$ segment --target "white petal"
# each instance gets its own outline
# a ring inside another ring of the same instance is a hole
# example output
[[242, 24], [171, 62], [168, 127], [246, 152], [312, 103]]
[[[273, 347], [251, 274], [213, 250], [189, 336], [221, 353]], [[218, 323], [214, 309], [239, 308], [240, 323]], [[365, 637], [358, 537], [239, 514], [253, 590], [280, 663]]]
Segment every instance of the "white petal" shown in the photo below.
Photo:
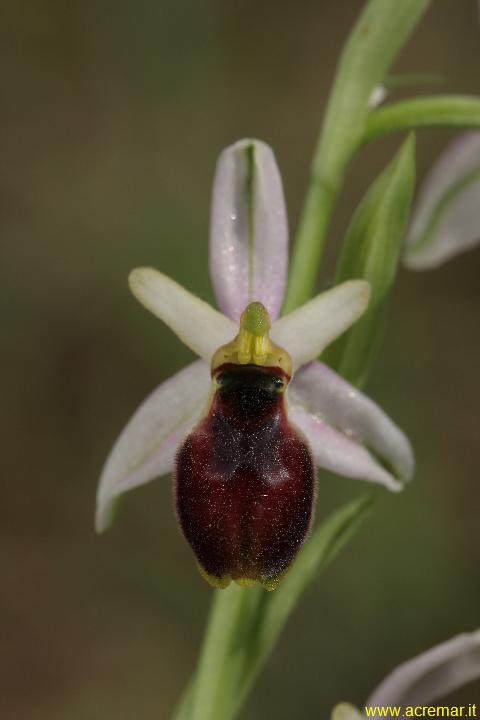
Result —
[[364, 480], [383, 485], [393, 491], [398, 491], [403, 487], [391, 474], [387, 472], [363, 446], [344, 435], [330, 426], [317, 416], [309, 412], [303, 407], [292, 401], [289, 407], [289, 417], [294, 425], [305, 435], [312, 451], [315, 463], [320, 467], [344, 476]]
[[277, 318], [282, 303], [286, 280], [288, 257], [288, 227], [286, 210], [280, 174], [272, 151], [268, 145], [257, 140], [245, 139], [223, 150], [218, 162], [213, 189], [210, 242], [210, 269], [213, 284], [220, 308], [231, 318], [237, 322], [246, 306], [253, 301], [260, 301], [265, 305], [273, 321]]
[[288, 392], [292, 402], [300, 405], [340, 431], [349, 438], [367, 446], [377, 454], [387, 466], [392, 468], [396, 476], [404, 481], [411, 479], [414, 468], [414, 459], [411, 446], [407, 438], [378, 405], [321, 362], [314, 362], [305, 366], [295, 374]]
[[100, 480], [97, 495], [96, 527], [98, 531], [104, 530], [110, 524], [113, 507], [118, 496], [127, 491], [171, 471], [178, 446], [203, 413], [207, 405], [211, 384], [209, 366], [200, 360], [193, 363], [160, 385], [144, 402], [138, 409], [125, 427], [107, 458]]
[[469, 132], [453, 141], [440, 156], [423, 183], [408, 234], [404, 260], [407, 267], [417, 270], [428, 269], [439, 265], [458, 253], [464, 252], [480, 242], [480, 132]]
[[148, 267], [132, 270], [129, 279], [130, 288], [137, 299], [154, 314], [165, 322], [176, 335], [192, 350], [209, 363], [214, 352], [222, 345], [231, 341], [236, 336], [238, 329], [236, 325], [224, 315], [218, 312], [207, 303], [192, 294], [180, 285], [157, 270]]
[[467, 684], [480, 676], [480, 630], [473, 633], [462, 634], [429, 650], [397, 667], [377, 688], [369, 698], [367, 705], [375, 706], [398, 705], [420, 705], [427, 704]]
[[331, 716], [331, 720], [362, 720], [362, 716], [358, 709], [352, 705], [348, 703], [343, 702], [338, 704], [333, 708]]
[[354, 323], [362, 314], [367, 307], [370, 295], [370, 287], [368, 282], [361, 280], [349, 280], [317, 296], [302, 306], [276, 321], [272, 329], [272, 339], [289, 353], [292, 358], [294, 369], [317, 358], [327, 345], [333, 341]]

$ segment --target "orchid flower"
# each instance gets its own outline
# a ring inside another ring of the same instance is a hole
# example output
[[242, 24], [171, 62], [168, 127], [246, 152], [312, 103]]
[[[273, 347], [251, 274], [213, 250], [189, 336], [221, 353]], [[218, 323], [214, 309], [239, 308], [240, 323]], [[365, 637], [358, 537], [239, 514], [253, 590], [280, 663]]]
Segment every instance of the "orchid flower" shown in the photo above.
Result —
[[406, 266], [414, 270], [424, 270], [436, 267], [458, 254], [467, 251], [480, 242], [480, 132], [468, 132], [453, 140], [442, 153], [427, 176], [421, 189], [408, 234], [404, 259]]
[[[157, 270], [142, 267], [131, 272], [130, 287], [137, 300], [166, 323], [200, 358], [155, 389], [129, 421], [107, 459], [98, 487], [96, 525], [100, 532], [110, 524], [115, 503], [121, 494], [175, 470], [177, 511], [182, 529], [194, 550], [202, 574], [213, 584], [224, 588], [232, 579], [244, 585], [257, 580], [271, 590], [302, 544], [310, 528], [315, 491], [314, 466], [345, 476], [379, 484], [397, 492], [413, 473], [413, 453], [406, 437], [375, 403], [316, 359], [324, 348], [356, 321], [368, 304], [369, 284], [355, 279], [324, 292], [284, 317], [279, 317], [287, 277], [288, 255], [287, 218], [280, 175], [271, 148], [257, 140], [243, 140], [224, 150], [219, 159], [213, 189], [210, 246], [210, 272], [221, 313]], [[250, 537], [249, 561], [225, 560], [226, 546], [237, 548]], [[241, 471], [251, 482], [233, 497], [233, 479]], [[268, 489], [263, 480], [263, 474], [269, 477]]]
[[480, 677], [480, 629], [475, 632], [461, 634], [443, 643], [436, 646], [399, 666], [383, 680], [370, 696], [365, 706], [368, 710], [368, 715], [360, 712], [357, 708], [347, 703], [340, 703], [333, 709], [331, 720], [363, 720], [367, 716], [373, 718], [395, 716], [382, 712], [381, 708], [401, 708], [399, 718], [414, 716], [408, 709], [427, 705]]

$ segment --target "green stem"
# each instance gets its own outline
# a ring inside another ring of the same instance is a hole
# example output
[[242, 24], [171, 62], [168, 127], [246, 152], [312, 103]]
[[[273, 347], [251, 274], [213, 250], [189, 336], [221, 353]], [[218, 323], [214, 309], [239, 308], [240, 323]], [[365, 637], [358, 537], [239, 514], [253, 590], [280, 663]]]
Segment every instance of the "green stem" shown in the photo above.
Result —
[[416, 98], [394, 103], [378, 109], [369, 116], [358, 147], [360, 147], [384, 134], [421, 128], [480, 128], [480, 99], [470, 96], [442, 95], [428, 97]]
[[305, 302], [310, 296], [314, 287], [332, 214], [339, 190], [340, 181], [312, 178], [307, 194], [299, 225], [294, 254], [293, 253], [288, 289], [283, 309], [284, 313], [289, 312]]
[[195, 677], [193, 687], [187, 691], [187, 696], [181, 704], [175, 718], [187, 717], [191, 720], [225, 720], [232, 716], [236, 689], [239, 684], [239, 675], [243, 672], [244, 644], [240, 638], [244, 624], [248, 624], [251, 614], [255, 612], [262, 590], [255, 588], [243, 588], [233, 584], [228, 589], [215, 591], [214, 597], [204, 641]]
[[313, 292], [326, 237], [335, 203], [342, 184], [345, 171], [361, 139], [370, 112], [369, 99], [374, 88], [383, 81], [390, 66], [430, 4], [430, 0], [369, 0], [360, 15], [343, 49], [313, 159], [310, 186], [307, 194], [292, 258], [292, 265], [283, 312], [289, 312], [309, 299]]
[[370, 114], [365, 122], [364, 130], [355, 147], [351, 147], [348, 154], [332, 159], [331, 149], [327, 149], [330, 133], [323, 131], [314, 157], [312, 177], [301, 218], [292, 261], [290, 280], [283, 312], [289, 312], [309, 298], [314, 286], [332, 214], [343, 179], [345, 168], [357, 150], [369, 142], [387, 133], [423, 128], [480, 129], [480, 99], [472, 96], [448, 95], [439, 95], [401, 101], [381, 108]]
[[195, 676], [193, 676], [191, 680], [185, 689], [176, 707], [173, 715], [171, 720], [190, 720], [192, 706], [193, 692], [195, 680]]

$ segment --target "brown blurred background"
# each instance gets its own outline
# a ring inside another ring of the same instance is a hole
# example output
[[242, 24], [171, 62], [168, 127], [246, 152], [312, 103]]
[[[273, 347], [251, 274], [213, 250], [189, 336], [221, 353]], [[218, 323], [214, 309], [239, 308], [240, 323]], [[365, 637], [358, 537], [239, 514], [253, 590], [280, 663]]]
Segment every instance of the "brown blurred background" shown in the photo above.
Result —
[[[9, 0], [0, 9], [1, 156], [0, 160], [2, 402], [2, 487], [0, 623], [0, 716], [9, 720], [167, 719], [194, 664], [212, 591], [200, 578], [173, 517], [170, 483], [166, 477], [128, 496], [115, 527], [103, 537], [93, 535], [93, 510], [97, 478], [109, 448], [133, 410], [155, 385], [192, 359], [177, 339], [130, 297], [125, 280], [132, 266], [154, 264], [206, 299], [214, 300], [207, 272], [207, 238], [211, 179], [219, 150], [243, 136], [257, 136], [273, 146], [283, 175], [292, 229], [296, 227], [312, 151], [342, 41], [362, 5], [361, 0], [175, 1]], [[418, 468], [414, 484], [398, 498], [382, 492], [373, 517], [300, 605], [242, 716], [247, 719], [326, 718], [333, 704], [345, 698], [360, 705], [378, 681], [397, 663], [459, 632], [480, 626], [479, 462], [480, 253], [479, 249], [425, 275], [400, 271], [383, 350], [368, 390], [409, 434], [417, 452]], [[443, 86], [424, 90], [479, 93], [479, 23], [475, 0], [437, 0], [395, 67], [397, 72], [435, 72], [446, 77]], [[320, 286], [331, 279], [333, 264], [348, 218], [370, 181], [391, 156], [401, 139], [394, 136], [367, 149], [354, 163], [335, 218]], [[317, 518], [365, 489], [358, 481], [320, 478]], [[449, 137], [446, 132], [424, 132], [417, 137], [420, 177]], [[480, 683], [455, 696], [467, 702], [479, 701]]]

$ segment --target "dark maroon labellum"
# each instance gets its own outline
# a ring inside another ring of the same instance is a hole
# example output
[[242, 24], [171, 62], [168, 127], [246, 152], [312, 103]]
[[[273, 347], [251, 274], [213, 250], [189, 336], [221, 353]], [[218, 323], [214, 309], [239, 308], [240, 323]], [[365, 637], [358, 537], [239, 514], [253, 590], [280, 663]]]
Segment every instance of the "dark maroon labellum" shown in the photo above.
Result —
[[218, 368], [215, 375], [216, 389], [209, 412], [188, 437], [178, 451], [176, 466], [176, 500], [178, 517], [182, 529], [209, 581], [223, 587], [232, 579], [246, 584], [250, 581], [258, 581], [271, 590], [292, 561], [305, 539], [311, 525], [315, 492], [315, 472], [309, 449], [299, 433], [290, 425], [286, 414], [284, 390], [287, 380], [281, 369], [254, 365], [237, 365], [229, 363]]

